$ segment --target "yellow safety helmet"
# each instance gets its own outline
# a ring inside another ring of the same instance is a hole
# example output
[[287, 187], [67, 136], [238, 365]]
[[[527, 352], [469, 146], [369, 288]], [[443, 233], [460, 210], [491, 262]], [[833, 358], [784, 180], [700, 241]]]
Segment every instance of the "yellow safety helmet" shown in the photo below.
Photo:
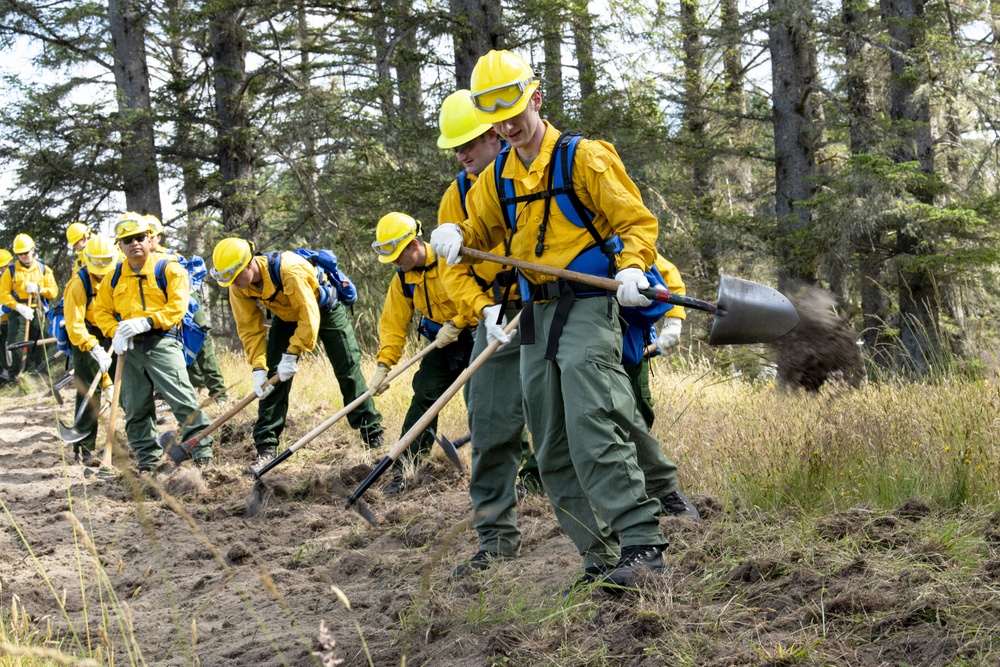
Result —
[[67, 241], [71, 247], [75, 245], [81, 240], [89, 237], [91, 233], [87, 226], [81, 222], [74, 222], [68, 226], [66, 233]]
[[23, 233], [16, 235], [13, 244], [13, 253], [17, 255], [26, 253], [32, 250], [35, 246], [33, 239], [27, 234]]
[[160, 220], [154, 214], [145, 214], [145, 218], [149, 226], [149, 232], [153, 235], [162, 235], [164, 231], [164, 228]]
[[471, 75], [471, 98], [476, 116], [481, 123], [501, 122], [517, 115], [524, 111], [531, 96], [539, 85], [539, 81], [530, 65], [519, 56], [509, 51], [498, 51], [494, 50], [481, 57], [478, 61]]
[[233, 237], [224, 239], [217, 244], [213, 252], [213, 266], [210, 272], [213, 278], [223, 287], [229, 287], [240, 273], [248, 266], [253, 256], [254, 248], [253, 244], [243, 239]]
[[8, 265], [13, 261], [13, 256], [11, 252], [4, 249], [0, 249], [0, 268], [6, 267]]
[[116, 241], [126, 237], [142, 233], [149, 233], [150, 230], [148, 222], [142, 214], [131, 212], [125, 212], [116, 223], [114, 228]]
[[376, 239], [371, 245], [378, 255], [379, 261], [383, 263], [393, 263], [413, 239], [420, 234], [420, 222], [408, 215], [397, 212], [391, 212], [382, 217], [377, 224], [376, 233]]
[[479, 122], [472, 103], [470, 90], [461, 89], [446, 97], [440, 108], [439, 121], [440, 135], [437, 141], [438, 147], [444, 149], [456, 148], [475, 139], [491, 129], [491, 125]]
[[115, 268], [119, 257], [118, 248], [113, 240], [102, 234], [90, 236], [83, 251], [84, 261], [89, 273], [99, 276], [105, 276]]

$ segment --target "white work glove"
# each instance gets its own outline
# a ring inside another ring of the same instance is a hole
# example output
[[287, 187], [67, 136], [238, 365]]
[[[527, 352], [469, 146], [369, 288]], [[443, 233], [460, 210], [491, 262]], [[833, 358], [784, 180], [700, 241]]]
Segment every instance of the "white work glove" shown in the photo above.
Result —
[[383, 364], [378, 364], [368, 383], [369, 390], [372, 396], [378, 396], [388, 389], [389, 383], [385, 381], [390, 371], [389, 367]]
[[462, 330], [449, 320], [445, 322], [439, 330], [435, 337], [435, 341], [439, 343], [439, 347], [444, 347], [455, 342], [458, 338]]
[[148, 318], [133, 318], [120, 321], [116, 335], [125, 338], [130, 339], [135, 336], [143, 334], [151, 330], [152, 326]]
[[134, 344], [131, 337], [123, 336], [121, 327], [120, 326], [112, 339], [112, 347], [115, 353], [119, 355], [123, 354], [128, 350], [133, 348]]
[[26, 305], [18, 303], [15, 308], [16, 312], [22, 316], [26, 320], [30, 322], [34, 316], [34, 310]]
[[276, 373], [280, 381], [284, 382], [289, 380], [297, 373], [297, 355], [288, 353], [287, 352], [282, 354], [281, 359], [276, 369]]
[[486, 329], [487, 343], [490, 344], [495, 341], [499, 341], [501, 347], [510, 341], [510, 336], [503, 329], [507, 323], [507, 319], [504, 314], [500, 324], [496, 323], [501, 312], [502, 304], [495, 304], [483, 308], [483, 318]]
[[102, 405], [109, 405], [109, 407], [112, 402], [114, 397], [114, 385], [108, 385], [102, 389], [102, 400], [101, 398]]
[[26, 290], [28, 294], [37, 295], [39, 294], [39, 285], [34, 282], [26, 282]]
[[263, 398], [269, 394], [275, 389], [274, 385], [264, 386], [268, 379], [268, 375], [266, 369], [254, 369], [252, 373], [254, 385], [254, 391], [258, 398]]
[[644, 307], [651, 304], [651, 300], [641, 294], [638, 290], [649, 288], [649, 282], [641, 269], [633, 267], [620, 270], [614, 278], [622, 283], [617, 290], [617, 300], [622, 307]]
[[89, 351], [90, 355], [98, 365], [101, 373], [107, 373], [112, 363], [112, 357], [106, 352], [101, 345], [97, 345]]
[[431, 247], [438, 256], [445, 258], [446, 262], [449, 266], [459, 263], [461, 260], [460, 251], [464, 244], [464, 237], [460, 228], [455, 223], [444, 223], [440, 225], [431, 233], [430, 242]]
[[661, 354], [666, 354], [667, 350], [671, 349], [679, 344], [681, 331], [683, 320], [671, 317], [665, 318], [656, 342]]

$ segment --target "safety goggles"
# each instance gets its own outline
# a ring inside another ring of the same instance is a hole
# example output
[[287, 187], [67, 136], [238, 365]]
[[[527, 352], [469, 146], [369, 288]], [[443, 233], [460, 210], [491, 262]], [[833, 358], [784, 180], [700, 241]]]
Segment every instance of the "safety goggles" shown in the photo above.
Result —
[[383, 242], [376, 241], [372, 243], [372, 246], [378, 255], [385, 256], [391, 256], [396, 253], [396, 250], [399, 245], [412, 239], [414, 235], [412, 231], [408, 231], [398, 238]]
[[108, 267], [117, 260], [117, 255], [87, 255], [86, 257], [87, 262], [94, 268], [100, 270]]
[[522, 98], [530, 85], [539, 81], [537, 77], [532, 78], [492, 87], [478, 92], [472, 93], [471, 98], [474, 105], [478, 110], [488, 113], [494, 112], [499, 108], [510, 108], [515, 106]]
[[123, 237], [118, 240], [125, 245], [130, 245], [135, 242], [143, 243], [147, 239], [148, 235], [146, 232], [143, 232]]

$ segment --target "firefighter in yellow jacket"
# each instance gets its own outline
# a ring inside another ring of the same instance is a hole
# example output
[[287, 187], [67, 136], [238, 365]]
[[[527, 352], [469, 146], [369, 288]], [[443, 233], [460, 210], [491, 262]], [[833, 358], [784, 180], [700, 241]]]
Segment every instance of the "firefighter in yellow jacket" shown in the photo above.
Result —
[[[118, 259], [118, 250], [113, 240], [103, 235], [95, 235], [88, 239], [81, 254], [86, 265], [74, 273], [67, 284], [64, 296], [64, 311], [66, 331], [71, 345], [74, 373], [79, 387], [89, 387], [97, 373], [107, 374], [114, 364], [108, 351], [111, 341], [100, 329], [95, 318], [95, 299], [98, 287], [106, 276], [115, 269]], [[97, 411], [87, 409], [81, 414], [80, 409], [85, 397], [83, 390], [77, 392], [75, 415], [82, 414], [75, 428], [90, 435], [74, 444], [75, 460], [86, 465], [100, 465], [100, 460], [93, 456], [97, 435]]]
[[[24, 342], [26, 326], [30, 332], [28, 339], [35, 340], [41, 339], [44, 328], [44, 316], [38, 314], [47, 308], [47, 301], [55, 298], [59, 294], [53, 271], [35, 258], [35, 243], [29, 235], [21, 233], [14, 238], [13, 253], [16, 258], [0, 276], [0, 304], [9, 309], [7, 343]], [[33, 365], [40, 365], [45, 359], [44, 347], [34, 346], [30, 353], [23, 350], [13, 352], [8, 370], [9, 381], [15, 381], [27, 358], [31, 358]]]
[[613, 294], [532, 271], [523, 271], [522, 296], [527, 302], [520, 321], [521, 377], [527, 421], [532, 434], [542, 482], [561, 524], [584, 558], [584, 581], [605, 578], [615, 584], [628, 584], [639, 571], [664, 572], [663, 552], [666, 541], [659, 528], [660, 502], [646, 494], [634, 443], [627, 438], [637, 414], [629, 380], [621, 365], [622, 335], [618, 308], [651, 304], [639, 291], [650, 286], [645, 276], [656, 256], [657, 220], [645, 206], [612, 145], [599, 141], [577, 140], [570, 183], [582, 206], [594, 216], [577, 223], [555, 201], [557, 184], [550, 178], [559, 167], [551, 158], [562, 135], [539, 116], [543, 98], [533, 69], [520, 57], [508, 51], [490, 51], [478, 61], [471, 78], [472, 99], [480, 122], [489, 123], [512, 146], [498, 178], [480, 178], [467, 197], [468, 220], [440, 225], [431, 236], [431, 245], [450, 265], [460, 261], [462, 245], [489, 251], [508, 238], [510, 256], [546, 265], [615, 277], [622, 286]]
[[[319, 283], [315, 266], [294, 252], [277, 252], [255, 256], [252, 244], [244, 239], [230, 238], [220, 241], [214, 249], [211, 273], [221, 286], [229, 289], [229, 300], [254, 380], [254, 390], [260, 398], [257, 421], [253, 431], [258, 466], [274, 458], [285, 424], [292, 378], [298, 372], [298, 357], [313, 350], [320, 341], [333, 368], [345, 403], [352, 402], [368, 390], [360, 365], [361, 352], [344, 306]], [[382, 418], [370, 397], [349, 414], [348, 421], [370, 448], [382, 445]], [[275, 374], [281, 381], [275, 386], [264, 387], [264, 383]], [[274, 316], [268, 328], [262, 307]]]
[[[387, 388], [386, 378], [391, 368], [400, 360], [414, 312], [419, 309], [423, 316], [417, 331], [429, 341], [438, 341], [439, 347], [423, 358], [412, 380], [413, 396], [402, 427], [404, 435], [467, 367], [473, 343], [471, 328], [475, 322], [462, 314], [454, 295], [454, 274], [457, 270], [441, 262], [420, 235], [420, 223], [408, 215], [392, 211], [378, 221], [375, 240], [372, 245], [381, 263], [395, 263], [397, 267], [389, 286], [379, 325], [380, 347], [377, 356], [377, 366], [368, 384], [376, 396]], [[426, 430], [411, 443], [405, 456], [400, 456], [394, 464], [393, 476], [384, 491], [389, 494], [397, 494], [405, 490], [404, 459], [414, 460], [429, 451], [433, 443], [433, 436]], [[436, 428], [437, 418], [429, 424], [429, 429]]]
[[86, 266], [84, 255], [84, 250], [87, 242], [91, 237], [91, 231], [83, 222], [74, 222], [68, 226], [66, 233], [67, 241], [75, 255], [74, 268], [74, 272], [78, 271]]
[[[10, 309], [5, 306], [0, 306], [0, 345], [6, 345], [8, 328], [8, 322]], [[10, 264], [13, 262], [13, 255], [5, 249], [0, 249], [0, 273], [5, 272]], [[0, 353], [0, 383], [8, 381], [6, 355]]]
[[[186, 271], [177, 262], [152, 252], [148, 223], [141, 214], [128, 212], [115, 225], [115, 237], [126, 259], [118, 261], [114, 270], [103, 279], [95, 297], [94, 318], [104, 335], [112, 339], [112, 346], [123, 366], [120, 394], [125, 415], [128, 440], [136, 455], [140, 474], [153, 474], [163, 453], [157, 438], [154, 391], [159, 392], [183, 427], [182, 440], [188, 440], [208, 425], [208, 419], [199, 408], [197, 398], [186, 374], [180, 326], [188, 305], [189, 290]], [[203, 467], [212, 460], [211, 437], [197, 443], [191, 452], [195, 464]]]

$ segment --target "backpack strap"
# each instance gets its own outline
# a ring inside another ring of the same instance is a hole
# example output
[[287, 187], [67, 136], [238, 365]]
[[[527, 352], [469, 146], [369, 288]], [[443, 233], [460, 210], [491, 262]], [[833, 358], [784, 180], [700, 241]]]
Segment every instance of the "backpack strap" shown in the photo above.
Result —
[[111, 283], [112, 289], [116, 288], [122, 274], [123, 265], [123, 261], [119, 260], [113, 273], [111, 279]]
[[77, 275], [79, 276], [85, 290], [86, 300], [86, 306], [88, 309], [94, 296], [92, 282], [88, 270], [84, 267], [78, 270]]
[[154, 277], [156, 283], [166, 297], [167, 293], [167, 280], [165, 274], [165, 269], [167, 262], [172, 261], [167, 259], [159, 259], [154, 268]]
[[398, 266], [396, 270], [401, 284], [403, 293], [407, 298], [412, 300], [414, 298], [415, 290], [414, 286], [406, 282], [405, 277], [405, 272], [400, 268]]
[[472, 186], [472, 182], [467, 173], [464, 171], [459, 172], [456, 179], [460, 196], [460, 201], [464, 217], [468, 217], [466, 205], [466, 198], [468, 193]]
[[280, 249], [266, 253], [268, 271], [270, 278], [276, 289], [274, 294], [268, 301], [272, 300], [277, 297], [277, 293], [283, 290], [283, 285], [280, 272], [281, 253]]

